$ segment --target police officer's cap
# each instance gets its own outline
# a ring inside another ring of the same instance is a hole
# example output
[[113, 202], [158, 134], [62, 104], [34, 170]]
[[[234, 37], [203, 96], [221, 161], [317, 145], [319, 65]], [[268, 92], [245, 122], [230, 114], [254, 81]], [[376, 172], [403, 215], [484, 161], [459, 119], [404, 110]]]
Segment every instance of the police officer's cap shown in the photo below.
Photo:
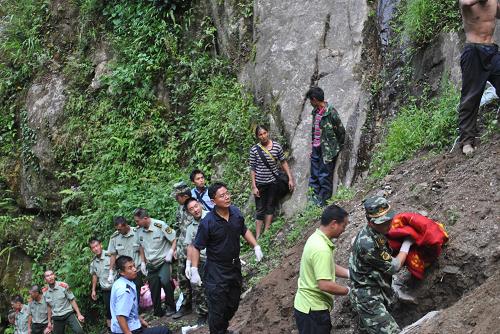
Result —
[[388, 202], [384, 197], [377, 196], [373, 197], [366, 198], [363, 202], [367, 217], [369, 218], [372, 223], [377, 224], [382, 224], [389, 221], [393, 219], [395, 212], [391, 208]]

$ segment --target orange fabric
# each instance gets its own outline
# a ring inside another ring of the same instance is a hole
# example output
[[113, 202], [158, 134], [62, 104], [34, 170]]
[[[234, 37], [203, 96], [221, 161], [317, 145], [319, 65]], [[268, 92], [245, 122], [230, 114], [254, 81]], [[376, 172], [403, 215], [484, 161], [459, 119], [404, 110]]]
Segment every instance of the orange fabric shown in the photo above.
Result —
[[442, 247], [448, 240], [448, 235], [444, 228], [443, 224], [416, 213], [400, 213], [395, 215], [392, 221], [391, 228], [387, 236], [390, 245], [393, 250], [399, 250], [403, 241], [406, 237], [410, 237], [415, 241], [410, 250], [406, 259], [405, 264], [413, 276], [419, 279], [424, 279], [425, 268], [437, 259], [441, 253]]

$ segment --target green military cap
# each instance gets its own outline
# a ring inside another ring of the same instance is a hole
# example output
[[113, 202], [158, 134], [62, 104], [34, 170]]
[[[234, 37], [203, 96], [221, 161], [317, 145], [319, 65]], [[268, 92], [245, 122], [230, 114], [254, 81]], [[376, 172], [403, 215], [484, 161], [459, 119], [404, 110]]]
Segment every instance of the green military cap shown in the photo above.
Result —
[[366, 198], [363, 202], [367, 217], [369, 218], [372, 223], [377, 224], [382, 224], [388, 221], [392, 220], [395, 214], [392, 210], [388, 202], [384, 197], [377, 196], [373, 197]]
[[190, 192], [190, 189], [188, 185], [183, 181], [178, 181], [180, 182], [175, 183], [173, 187], [173, 189], [172, 196], [175, 197], [180, 194], [188, 192]]

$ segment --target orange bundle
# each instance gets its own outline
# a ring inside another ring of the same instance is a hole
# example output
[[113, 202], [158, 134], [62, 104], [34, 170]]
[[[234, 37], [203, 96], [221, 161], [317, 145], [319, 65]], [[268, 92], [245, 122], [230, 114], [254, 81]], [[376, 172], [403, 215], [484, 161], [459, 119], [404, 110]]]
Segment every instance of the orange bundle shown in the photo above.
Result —
[[399, 250], [405, 238], [410, 237], [415, 241], [410, 250], [406, 259], [405, 264], [413, 276], [419, 279], [423, 279], [425, 269], [441, 255], [442, 247], [448, 240], [448, 235], [444, 228], [443, 224], [416, 213], [401, 213], [394, 216], [388, 236], [389, 244], [393, 250]]

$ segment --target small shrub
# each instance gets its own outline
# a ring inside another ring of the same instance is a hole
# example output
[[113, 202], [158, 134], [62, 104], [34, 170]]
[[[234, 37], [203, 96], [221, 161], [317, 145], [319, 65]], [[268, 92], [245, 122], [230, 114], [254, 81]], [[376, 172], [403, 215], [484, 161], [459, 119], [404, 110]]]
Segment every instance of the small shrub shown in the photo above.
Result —
[[416, 99], [411, 100], [407, 106], [403, 107], [401, 111], [390, 124], [386, 136], [374, 155], [371, 166], [372, 176], [380, 178], [386, 175], [396, 164], [405, 160], [411, 157], [420, 149], [427, 148], [434, 150], [440, 150], [452, 143], [456, 137], [457, 119], [457, 108], [459, 101], [459, 93], [455, 87], [450, 83], [446, 83], [444, 86], [440, 96], [428, 101], [424, 98], [419, 100], [423, 101], [419, 106]]

